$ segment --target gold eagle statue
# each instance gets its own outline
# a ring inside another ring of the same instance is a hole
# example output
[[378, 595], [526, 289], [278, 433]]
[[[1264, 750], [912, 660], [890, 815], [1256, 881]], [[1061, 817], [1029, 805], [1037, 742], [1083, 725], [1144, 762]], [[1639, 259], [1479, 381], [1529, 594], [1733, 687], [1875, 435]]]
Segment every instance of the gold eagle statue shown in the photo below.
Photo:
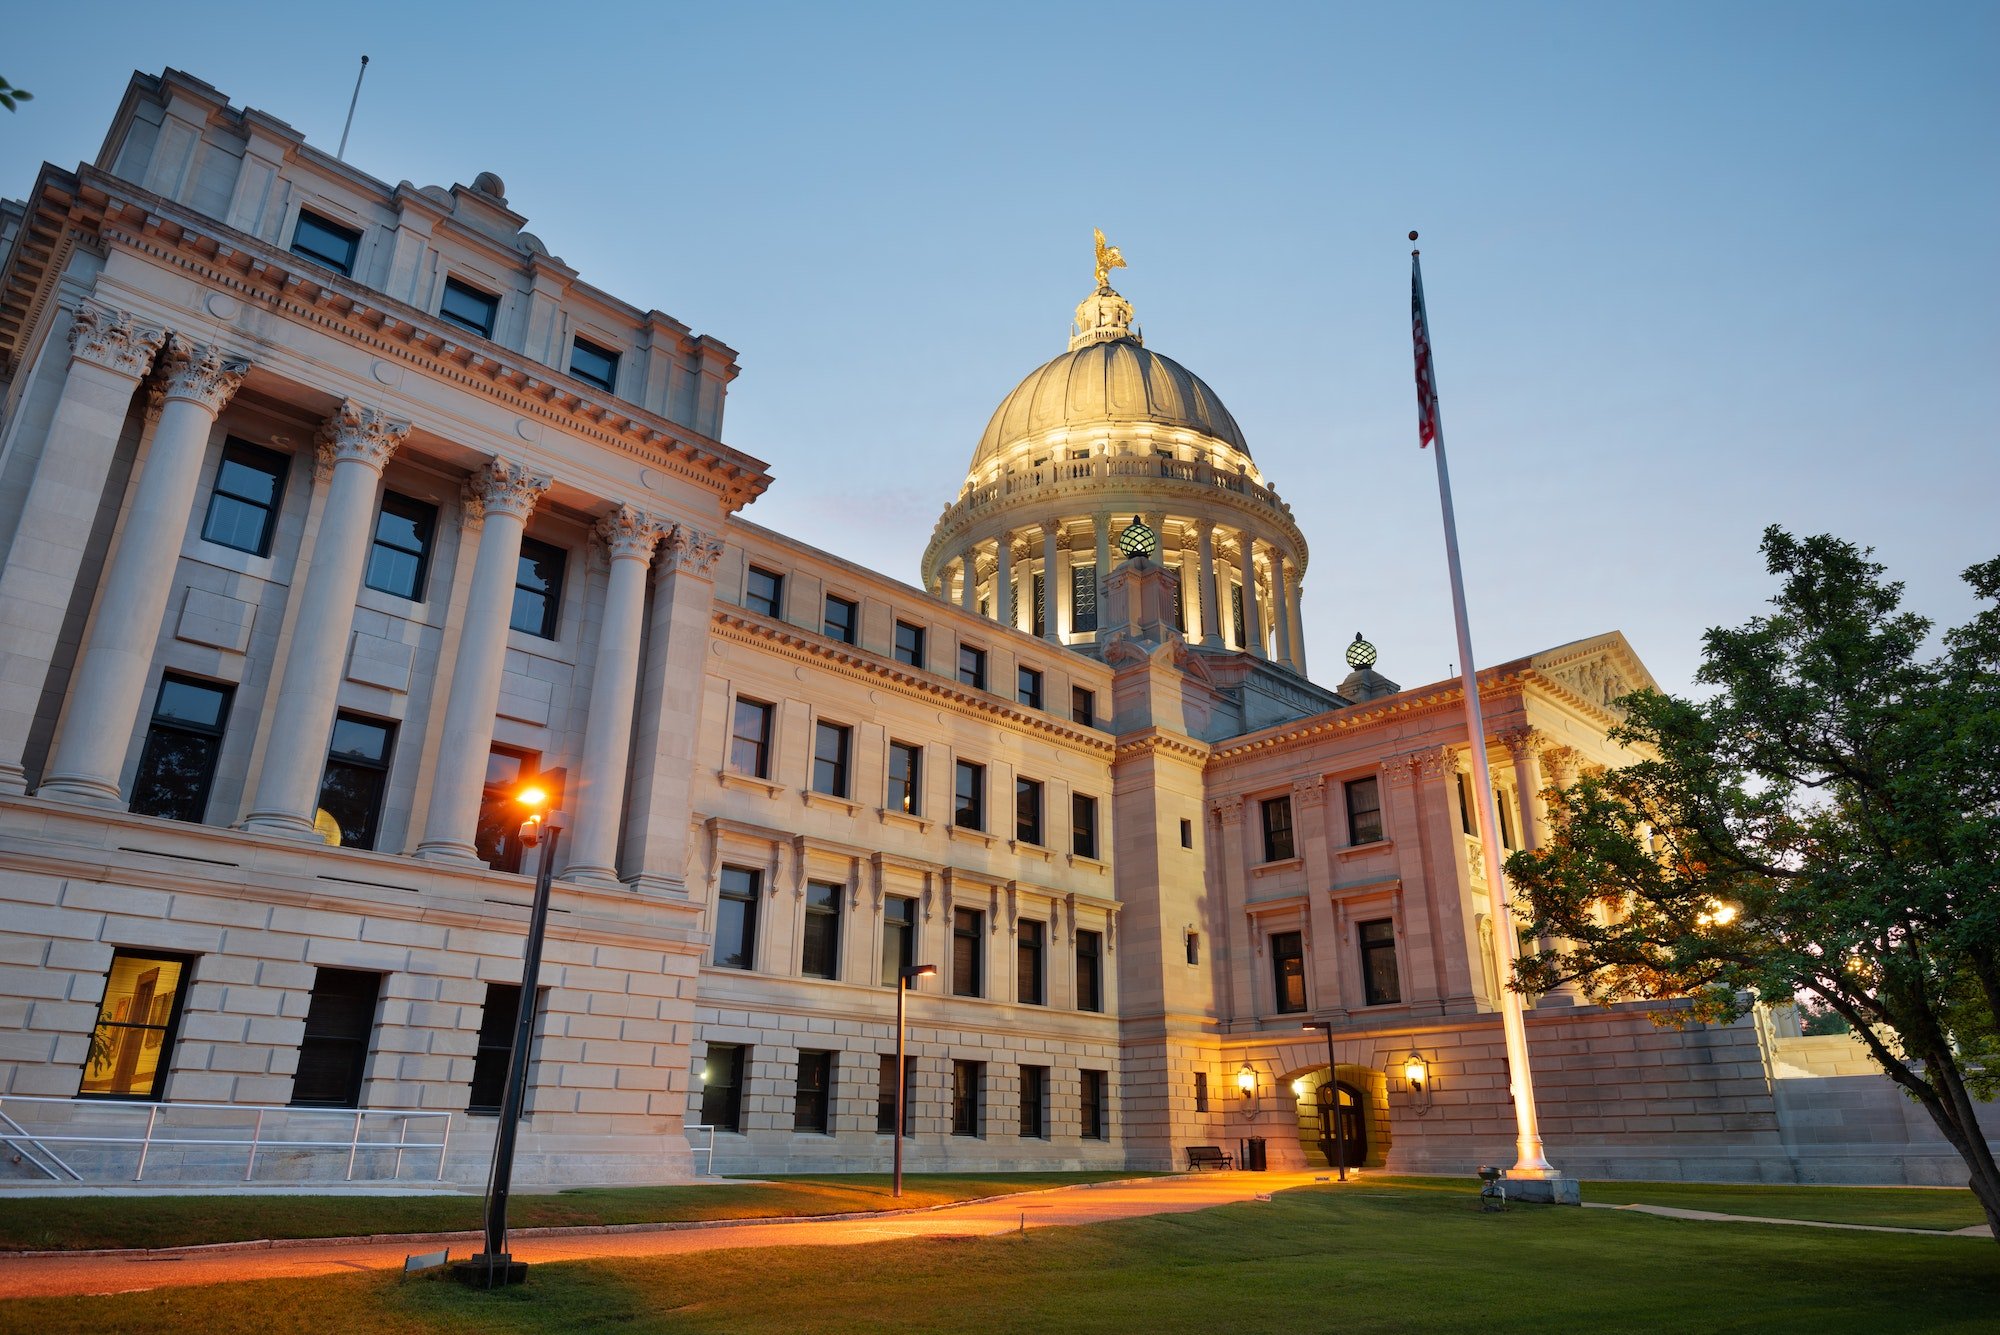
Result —
[[1103, 230], [1094, 228], [1096, 263], [1096, 280], [1099, 287], [1107, 286], [1109, 270], [1128, 267], [1118, 246], [1107, 246]]

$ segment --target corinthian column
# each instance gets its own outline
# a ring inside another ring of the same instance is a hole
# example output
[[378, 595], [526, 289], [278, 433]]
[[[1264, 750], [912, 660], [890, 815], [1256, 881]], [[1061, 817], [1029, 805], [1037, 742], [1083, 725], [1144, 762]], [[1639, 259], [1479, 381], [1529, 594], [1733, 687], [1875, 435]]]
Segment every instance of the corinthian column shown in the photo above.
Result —
[[1203, 519], [1198, 526], [1199, 577], [1198, 594], [1200, 605], [1199, 643], [1221, 648], [1225, 643], [1222, 634], [1222, 605], [1218, 595], [1213, 522]]
[[164, 338], [162, 331], [137, 324], [129, 314], [92, 302], [79, 309], [69, 334], [72, 360], [24, 504], [15, 537], [0, 570], [0, 794], [27, 792], [25, 758], [50, 661], [54, 656], [135, 390], [147, 373]]
[[1259, 658], [1266, 658], [1255, 560], [1255, 539], [1247, 529], [1240, 532], [1240, 552], [1239, 573], [1241, 582], [1244, 614], [1244, 649]]
[[409, 432], [408, 422], [393, 421], [378, 411], [346, 399], [319, 430], [316, 478], [328, 488], [310, 567], [303, 574], [299, 608], [264, 749], [264, 762], [243, 827], [305, 839], [318, 839], [314, 826], [318, 790], [337, 704], [337, 696], [384, 466]]
[[1107, 637], [1111, 629], [1107, 606], [1106, 583], [1110, 574], [1110, 530], [1112, 518], [1109, 512], [1101, 511], [1093, 515], [1095, 547], [1095, 604], [1097, 615], [1097, 638], [1101, 641]]
[[123, 804], [119, 778], [175, 576], [180, 547], [188, 526], [206, 447], [217, 416], [233, 395], [250, 365], [215, 348], [171, 333], [158, 359], [160, 414], [121, 538], [112, 556], [42, 793], [99, 804]]
[[552, 481], [504, 459], [493, 459], [471, 480], [466, 489], [467, 524], [483, 527], [463, 618], [458, 655], [453, 667], [437, 769], [418, 857], [477, 862], [475, 835], [499, 693], [525, 520]]
[[965, 611], [976, 611], [977, 605], [976, 589], [977, 579], [977, 546], [969, 546], [960, 558], [961, 572], [960, 605]]
[[608, 549], [610, 572], [592, 679], [579, 780], [572, 806], [575, 830], [566, 878], [616, 884], [616, 843], [624, 801], [636, 693], [647, 571], [663, 532], [659, 525], [631, 506], [622, 506], [599, 521], [595, 533]]
[[996, 541], [996, 561], [995, 592], [993, 608], [994, 619], [1011, 628], [1014, 624], [1014, 601], [1012, 585], [1012, 558], [1013, 536], [1011, 530], [1001, 530]]
[[1274, 549], [1269, 560], [1272, 575], [1273, 615], [1275, 630], [1277, 662], [1296, 670], [1294, 651], [1294, 629], [1291, 616], [1292, 607], [1285, 561]]
[[1291, 570], [1288, 561], [1285, 588], [1285, 613], [1291, 627], [1291, 664], [1300, 676], [1305, 676], [1307, 672], [1307, 660], [1300, 609], [1302, 592], [1300, 574]]
[[[1062, 643], [1058, 612], [1058, 547], [1057, 542], [1058, 526], [1055, 520], [1049, 520], [1042, 525], [1043, 545], [1042, 569], [1043, 591], [1044, 638], [1054, 643]], [[1032, 629], [1032, 605], [1029, 624]]]

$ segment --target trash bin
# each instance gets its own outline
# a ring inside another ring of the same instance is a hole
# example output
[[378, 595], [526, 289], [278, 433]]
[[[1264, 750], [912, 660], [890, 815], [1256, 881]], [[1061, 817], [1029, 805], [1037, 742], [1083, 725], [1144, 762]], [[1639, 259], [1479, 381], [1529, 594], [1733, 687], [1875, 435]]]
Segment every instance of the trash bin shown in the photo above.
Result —
[[1262, 1137], [1252, 1137], [1240, 1141], [1238, 1163], [1241, 1170], [1261, 1172], [1267, 1171], [1266, 1139]]

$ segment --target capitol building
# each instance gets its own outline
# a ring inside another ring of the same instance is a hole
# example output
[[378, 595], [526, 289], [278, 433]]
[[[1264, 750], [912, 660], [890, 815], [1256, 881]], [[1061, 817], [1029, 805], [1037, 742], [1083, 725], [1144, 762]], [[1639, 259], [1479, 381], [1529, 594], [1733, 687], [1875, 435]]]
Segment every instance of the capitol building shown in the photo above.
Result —
[[[1479, 828], [1459, 682], [1399, 684], [1359, 635], [1340, 664], [1307, 664], [1309, 530], [1338, 516], [1295, 516], [1216, 389], [1144, 336], [1101, 236], [1094, 284], [997, 404], [914, 572], [878, 573], [752, 522], [768, 466], [726, 442], [733, 348], [564, 264], [489, 171], [450, 187], [378, 180], [194, 77], [135, 74], [94, 162], [44, 168], [0, 216], [0, 1163], [16, 1182], [483, 1182], [515, 1018], [532, 1006], [535, 1038], [517, 1181], [663, 1183], [706, 1172], [886, 1171], [895, 1123], [898, 977], [933, 964], [907, 995], [907, 1165], [922, 1170], [1185, 1168], [1191, 1147], [1262, 1148], [1272, 1167], [1331, 1163], [1457, 1174], [1513, 1157], [1494, 902], [1481, 843], [1537, 847], [1548, 788], [1630, 757], [1608, 738], [1620, 696], [1652, 678], [1612, 627], [1479, 672], [1500, 828]], [[1572, 1176], [1958, 1182], [1957, 1159], [1844, 1039], [1802, 1038], [1784, 1009], [1686, 1029], [1561, 993], [1534, 998], [1525, 1022], [1549, 1157]], [[522, 948], [540, 847], [523, 847], [511, 794], [529, 776], [558, 782], [565, 813], [540, 988], [523, 997]]]

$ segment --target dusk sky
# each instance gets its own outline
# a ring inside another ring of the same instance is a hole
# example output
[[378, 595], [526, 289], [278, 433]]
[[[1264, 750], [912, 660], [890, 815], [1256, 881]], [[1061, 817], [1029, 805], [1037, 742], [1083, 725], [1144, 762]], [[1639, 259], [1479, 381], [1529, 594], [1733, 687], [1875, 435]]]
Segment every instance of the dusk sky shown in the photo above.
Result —
[[335, 148], [360, 54], [372, 57], [347, 157], [378, 178], [450, 185], [494, 170], [535, 233], [593, 284], [721, 338], [741, 353], [724, 438], [769, 463], [777, 481], [747, 517], [908, 581], [994, 407], [1025, 374], [1063, 349], [1072, 306], [1091, 289], [1091, 227], [1101, 226], [1131, 264], [1112, 280], [1134, 304], [1149, 347], [1183, 362], [1220, 393], [1312, 545], [1303, 606], [1314, 677], [1337, 683], [1342, 644], [1360, 629], [1381, 647], [1381, 670], [1408, 686], [1445, 677], [1455, 657], [1432, 462], [1417, 446], [1408, 321], [1409, 229], [1419, 227], [1479, 659], [1489, 663], [1617, 627], [1670, 689], [1687, 689], [1705, 627], [1746, 620], [1770, 593], [1755, 546], [1768, 522], [1872, 544], [1921, 612], [1955, 623], [1972, 609], [1958, 572], [2000, 552], [2000, 78], [2000, 5], [1144, 5], [199, 6], [70, 4], [7, 12], [0, 73], [36, 98], [0, 121], [0, 196], [21, 197], [44, 158], [66, 166], [94, 157], [131, 71], [180, 67]]

